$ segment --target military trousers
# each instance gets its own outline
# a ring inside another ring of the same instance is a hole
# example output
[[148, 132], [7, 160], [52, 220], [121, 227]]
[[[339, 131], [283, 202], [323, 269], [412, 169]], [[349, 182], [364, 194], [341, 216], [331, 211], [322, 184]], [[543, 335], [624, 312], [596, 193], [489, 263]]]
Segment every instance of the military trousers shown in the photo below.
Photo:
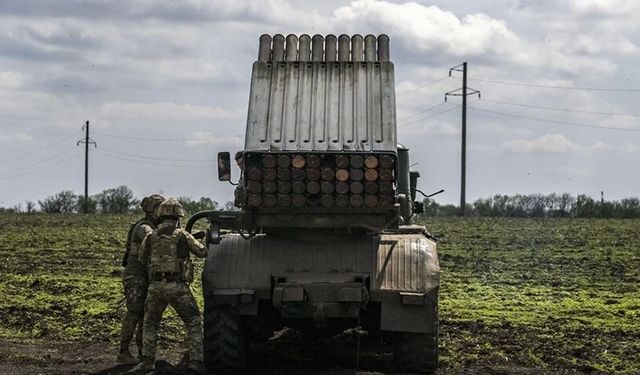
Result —
[[202, 321], [198, 307], [194, 297], [188, 285], [182, 282], [156, 281], [152, 281], [149, 287], [145, 308], [143, 336], [143, 345], [142, 356], [148, 358], [155, 359], [156, 348], [157, 344], [157, 332], [162, 319], [163, 313], [167, 305], [171, 305], [185, 324], [187, 329], [187, 340], [190, 358], [193, 361], [203, 361], [202, 332]]
[[121, 346], [121, 350], [128, 349], [131, 340], [135, 333], [138, 350], [141, 350], [142, 346], [143, 321], [145, 301], [147, 296], [148, 282], [146, 277], [127, 275], [123, 276], [123, 283], [126, 308], [126, 312], [123, 318], [120, 338]]

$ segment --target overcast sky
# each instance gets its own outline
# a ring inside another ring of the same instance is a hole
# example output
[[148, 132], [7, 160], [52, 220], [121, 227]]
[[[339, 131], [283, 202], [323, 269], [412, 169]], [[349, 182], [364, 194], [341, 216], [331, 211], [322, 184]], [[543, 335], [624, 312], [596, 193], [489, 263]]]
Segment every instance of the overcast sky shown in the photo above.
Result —
[[122, 184], [130, 186], [138, 197], [158, 191], [167, 195], [207, 196], [224, 203], [232, 198], [232, 186], [217, 181], [214, 159], [217, 152], [242, 149], [252, 64], [257, 58], [258, 37], [263, 33], [389, 34], [392, 60], [395, 64], [399, 141], [412, 149], [412, 159], [422, 176], [420, 186], [426, 192], [445, 189], [438, 202], [457, 203], [459, 194], [460, 152], [460, 110], [458, 97], [444, 104], [443, 93], [461, 86], [460, 74], [447, 79], [448, 68], [467, 60], [469, 67], [469, 86], [482, 92], [481, 100], [469, 97], [467, 201], [500, 193], [585, 193], [598, 198], [602, 190], [608, 200], [639, 195], [640, 171], [640, 2], [631, 0], [447, 1], [402, 2], [367, 0], [354, 1], [232, 0], [164, 0], [120, 1], [100, 0], [16, 1], [0, 0], [0, 205], [9, 206], [67, 189], [83, 192], [83, 149], [75, 144], [82, 136], [82, 124], [88, 119], [97, 148], [91, 148], [90, 194]]

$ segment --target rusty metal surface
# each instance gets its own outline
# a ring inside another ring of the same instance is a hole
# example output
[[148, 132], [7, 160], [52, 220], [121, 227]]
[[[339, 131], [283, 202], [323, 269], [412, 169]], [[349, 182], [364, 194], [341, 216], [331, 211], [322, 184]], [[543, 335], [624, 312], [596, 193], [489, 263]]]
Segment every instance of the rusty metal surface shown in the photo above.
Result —
[[284, 37], [277, 35], [272, 38], [272, 50], [268, 50], [269, 36], [261, 36], [258, 60], [253, 67], [245, 143], [245, 151], [292, 151], [296, 150], [317, 151], [395, 151], [397, 142], [394, 67], [388, 60], [388, 37], [378, 37], [378, 55], [379, 61], [374, 60], [375, 37], [369, 35], [365, 51], [362, 36], [356, 35], [352, 38], [342, 34], [338, 62], [331, 56], [319, 61], [324, 46], [330, 54], [334, 53], [334, 37], [323, 38], [314, 36], [313, 59], [309, 61], [309, 37], [305, 34], [298, 39], [295, 35], [289, 35], [284, 46]]
[[363, 236], [301, 233], [288, 235], [259, 235], [248, 241], [243, 239], [238, 235], [226, 235], [220, 245], [211, 245], [205, 266], [204, 279], [205, 293], [210, 293], [215, 289], [252, 289], [263, 298], [270, 298], [271, 276], [285, 277], [288, 282], [352, 282], [356, 275], [370, 275], [370, 291], [395, 291], [427, 293], [438, 288], [440, 272], [435, 244], [421, 233], [393, 234], [385, 234], [373, 236]]
[[245, 151], [267, 150], [280, 151], [311, 150], [392, 151], [396, 149], [396, 120], [393, 64], [376, 62], [275, 62], [255, 62], [254, 66], [245, 143]]
[[435, 243], [420, 234], [385, 234], [380, 236], [380, 240], [376, 255], [377, 255], [376, 276], [372, 281], [372, 289], [426, 292], [438, 287], [440, 272]]

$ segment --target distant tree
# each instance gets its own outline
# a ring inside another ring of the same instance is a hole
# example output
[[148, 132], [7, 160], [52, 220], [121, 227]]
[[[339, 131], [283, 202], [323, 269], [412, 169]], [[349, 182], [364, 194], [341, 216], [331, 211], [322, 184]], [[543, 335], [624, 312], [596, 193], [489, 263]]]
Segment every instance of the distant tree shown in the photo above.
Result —
[[[468, 216], [492, 217], [534, 217], [538, 218], [551, 217], [605, 218], [640, 218], [640, 198], [625, 198], [619, 201], [598, 201], [586, 195], [579, 195], [575, 197], [567, 193], [558, 194], [553, 193], [548, 195], [536, 194], [523, 195], [519, 194], [510, 196], [497, 194], [492, 197], [478, 199], [472, 204], [467, 206]], [[424, 203], [425, 211], [423, 215], [429, 217], [458, 216], [460, 208], [453, 205], [440, 205], [429, 199], [425, 199]]]
[[548, 216], [559, 217], [566, 217], [570, 216], [574, 205], [576, 200], [574, 197], [567, 193], [564, 193], [560, 195], [553, 194], [553, 201], [551, 205], [551, 209]]
[[25, 201], [25, 212], [27, 213], [31, 213], [36, 211], [35, 203], [32, 201], [29, 200]]
[[474, 214], [477, 216], [494, 216], [493, 207], [493, 200], [491, 197], [484, 199], [480, 198], [473, 203]]
[[458, 216], [460, 212], [459, 207], [451, 204], [447, 205], [440, 205], [433, 200], [429, 198], [425, 198], [423, 202], [424, 206], [424, 212], [422, 215], [429, 217], [449, 217]]
[[509, 197], [505, 195], [496, 194], [493, 198], [493, 208], [492, 212], [493, 212], [492, 216], [507, 216], [507, 208]]
[[76, 194], [69, 190], [65, 190], [58, 193], [54, 195], [46, 197], [43, 201], [38, 201], [41, 211], [47, 213], [67, 213], [76, 212], [77, 206], [78, 198]]
[[95, 198], [99, 213], [119, 214], [126, 213], [134, 209], [139, 202], [138, 200], [134, 198], [133, 193], [127, 186], [123, 185], [118, 187], [104, 190], [95, 196]]
[[640, 200], [637, 198], [625, 198], [620, 201], [619, 208], [619, 213], [618, 217], [625, 218], [636, 218], [640, 217]]
[[201, 197], [198, 201], [194, 200], [189, 197], [184, 196], [176, 198], [183, 206], [186, 212], [190, 214], [193, 214], [200, 211], [209, 210], [217, 210], [219, 205], [218, 202], [214, 201], [210, 198], [206, 197]]
[[22, 209], [20, 205], [16, 205], [12, 207], [0, 207], [0, 213], [21, 213], [22, 211]]
[[94, 214], [98, 212], [98, 195], [94, 196], [89, 196], [86, 202], [85, 201], [84, 196], [79, 196], [78, 199], [78, 203], [77, 212], [84, 213], [85, 211], [85, 205], [87, 206], [86, 209], [87, 208], [86, 212], [92, 214]]
[[573, 207], [573, 216], [578, 217], [596, 217], [596, 204], [593, 198], [583, 194], [577, 196], [576, 201]]

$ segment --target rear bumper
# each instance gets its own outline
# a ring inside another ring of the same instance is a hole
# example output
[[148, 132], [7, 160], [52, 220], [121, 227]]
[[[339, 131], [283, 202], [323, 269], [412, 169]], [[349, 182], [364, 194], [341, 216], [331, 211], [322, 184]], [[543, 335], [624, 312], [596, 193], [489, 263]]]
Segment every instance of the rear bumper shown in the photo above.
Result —
[[365, 307], [369, 300], [369, 293], [362, 283], [322, 283], [288, 283], [278, 284], [274, 289], [272, 299], [273, 307], [280, 311], [283, 318], [310, 318], [314, 319], [337, 318], [357, 318], [360, 313], [360, 309]]
[[[265, 305], [287, 319], [347, 318], [370, 317], [372, 309], [376, 311], [376, 327], [386, 331], [430, 333], [437, 329], [437, 308], [440, 273], [435, 242], [420, 231], [421, 227], [407, 227], [397, 231], [368, 236], [338, 235], [327, 233], [293, 233], [289, 235], [259, 235], [247, 241], [236, 235], [227, 235], [219, 245], [210, 246], [203, 276], [204, 293], [209, 303], [235, 305], [241, 315], [256, 316]], [[375, 308], [368, 309], [369, 304], [375, 304]]]

